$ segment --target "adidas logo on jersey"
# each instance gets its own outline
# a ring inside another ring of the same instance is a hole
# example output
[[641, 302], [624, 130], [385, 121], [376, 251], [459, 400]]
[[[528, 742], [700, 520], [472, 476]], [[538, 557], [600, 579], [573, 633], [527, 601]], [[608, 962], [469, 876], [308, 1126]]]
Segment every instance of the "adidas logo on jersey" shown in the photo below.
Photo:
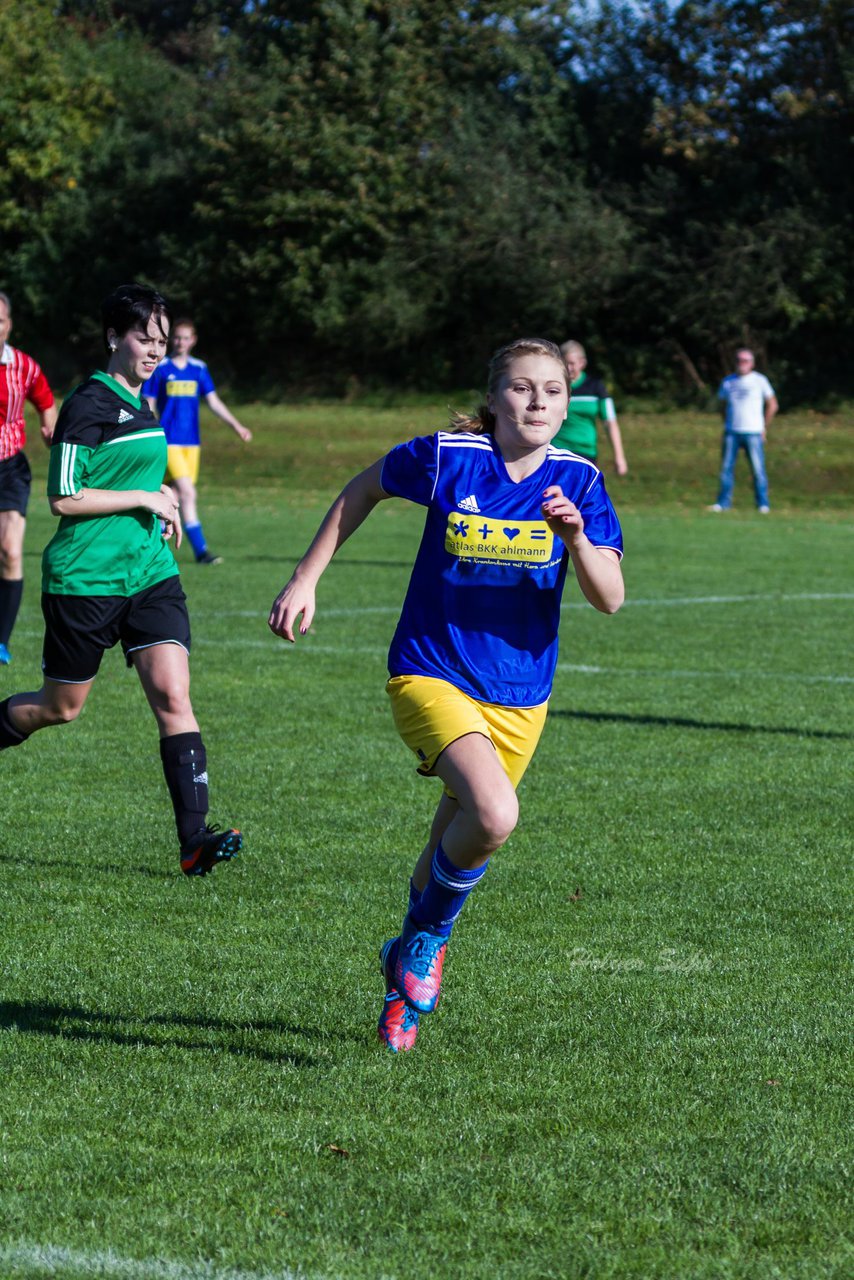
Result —
[[133, 414], [130, 413], [122, 409], [119, 414], [117, 421], [118, 424], [123, 424], [133, 420]]
[[481, 512], [475, 495], [472, 494], [467, 497], [458, 500], [457, 505], [459, 509], [467, 511], [477, 515]]

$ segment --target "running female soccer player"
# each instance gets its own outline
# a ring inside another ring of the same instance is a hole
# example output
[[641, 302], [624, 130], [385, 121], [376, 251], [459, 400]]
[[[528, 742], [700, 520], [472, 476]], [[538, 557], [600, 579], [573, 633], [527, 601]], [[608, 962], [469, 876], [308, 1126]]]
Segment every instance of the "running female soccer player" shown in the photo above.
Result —
[[208, 789], [206, 754], [189, 696], [190, 622], [175, 560], [165, 540], [173, 535], [180, 544], [181, 528], [176, 495], [163, 481], [167, 453], [164, 433], [140, 391], [166, 350], [170, 322], [166, 301], [151, 288], [134, 284], [117, 288], [102, 304], [103, 335], [108, 358], [106, 372], [96, 371], [65, 400], [53, 435], [47, 490], [52, 513], [60, 518], [58, 530], [44, 552], [42, 607], [46, 625], [43, 655], [44, 682], [40, 691], [16, 694], [0, 703], [0, 750], [21, 745], [35, 730], [75, 720], [84, 706], [105, 651], [120, 641], [128, 665], [135, 668], [160, 730], [160, 754], [178, 831], [181, 869], [187, 875], [203, 875], [238, 852], [242, 841], [238, 830], [221, 831], [207, 825]]
[[393, 1052], [413, 1048], [420, 1016], [436, 1009], [448, 937], [466, 898], [485, 872], [491, 855], [508, 839], [519, 817], [515, 789], [532, 757], [544, 723], [557, 658], [560, 597], [570, 561], [586, 600], [605, 613], [614, 613], [624, 601], [621, 530], [596, 465], [550, 444], [566, 415], [569, 396], [566, 368], [556, 345], [539, 339], [520, 339], [498, 350], [490, 363], [486, 403], [473, 417], [455, 417], [451, 431], [402, 443], [348, 484], [328, 513], [310, 547], [271, 608], [270, 629], [291, 641], [308, 630], [315, 613], [315, 586], [335, 552], [381, 500], [396, 495], [427, 506], [425, 528], [390, 654], [388, 691], [398, 732], [417, 757], [419, 773], [440, 778], [444, 785], [429, 838], [412, 874], [408, 909], [400, 935], [383, 944], [379, 957], [387, 989], [378, 1029], [380, 1038]]

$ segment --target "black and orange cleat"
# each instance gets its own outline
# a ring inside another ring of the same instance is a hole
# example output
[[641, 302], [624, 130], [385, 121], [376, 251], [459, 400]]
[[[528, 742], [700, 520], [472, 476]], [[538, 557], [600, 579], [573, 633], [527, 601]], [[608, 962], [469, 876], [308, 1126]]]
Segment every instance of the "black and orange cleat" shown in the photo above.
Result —
[[196, 833], [183, 845], [180, 854], [181, 871], [188, 876], [203, 876], [209, 873], [218, 862], [231, 860], [238, 854], [242, 846], [242, 835], [237, 829], [221, 831], [215, 826], [207, 825]]

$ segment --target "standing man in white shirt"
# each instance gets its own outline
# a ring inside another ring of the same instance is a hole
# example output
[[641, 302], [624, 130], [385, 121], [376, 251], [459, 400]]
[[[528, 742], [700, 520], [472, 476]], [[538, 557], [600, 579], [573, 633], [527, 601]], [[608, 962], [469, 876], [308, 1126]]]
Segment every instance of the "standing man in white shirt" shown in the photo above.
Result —
[[778, 402], [769, 380], [755, 370], [755, 357], [750, 349], [742, 347], [736, 351], [737, 372], [723, 379], [718, 394], [724, 425], [719, 491], [717, 502], [709, 509], [714, 512], [726, 511], [731, 508], [734, 483], [734, 470], [739, 449], [744, 448], [751, 466], [757, 510], [763, 515], [769, 512], [768, 486], [764, 455], [766, 432], [778, 410]]

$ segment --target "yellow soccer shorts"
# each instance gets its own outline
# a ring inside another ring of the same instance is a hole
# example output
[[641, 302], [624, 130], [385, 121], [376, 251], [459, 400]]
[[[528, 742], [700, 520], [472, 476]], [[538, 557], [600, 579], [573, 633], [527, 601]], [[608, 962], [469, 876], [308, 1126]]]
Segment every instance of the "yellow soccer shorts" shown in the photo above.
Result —
[[418, 772], [425, 776], [433, 776], [435, 763], [442, 751], [459, 738], [470, 733], [480, 733], [492, 742], [500, 762], [515, 788], [519, 783], [533, 756], [544, 726], [548, 702], [529, 708], [515, 708], [481, 702], [469, 696], [448, 682], [435, 678], [405, 675], [389, 678], [386, 688], [391, 700], [394, 721], [401, 738], [418, 758]]
[[169, 445], [167, 449], [167, 480], [187, 478], [195, 485], [198, 478], [200, 462], [200, 446], [184, 445]]

